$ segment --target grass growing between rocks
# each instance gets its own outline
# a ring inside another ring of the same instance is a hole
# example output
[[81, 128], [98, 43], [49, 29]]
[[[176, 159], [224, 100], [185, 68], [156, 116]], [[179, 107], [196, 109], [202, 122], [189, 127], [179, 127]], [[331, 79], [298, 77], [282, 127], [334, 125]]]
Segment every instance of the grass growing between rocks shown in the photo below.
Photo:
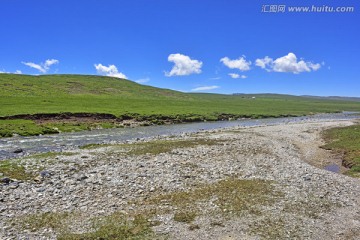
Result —
[[184, 213], [175, 215], [176, 218], [189, 220], [202, 213], [201, 207], [203, 203], [211, 203], [216, 206], [215, 213], [220, 213], [229, 216], [236, 216], [240, 215], [245, 211], [254, 214], [258, 214], [261, 210], [261, 206], [267, 205], [271, 205], [277, 198], [282, 196], [282, 193], [275, 191], [272, 182], [263, 180], [244, 180], [231, 178], [214, 183], [202, 186], [188, 191], [176, 192], [160, 195], [149, 200], [149, 204], [154, 204], [159, 203], [172, 206], [179, 209]]
[[148, 221], [148, 216], [139, 214], [132, 217], [127, 216], [122, 213], [117, 212], [108, 216], [89, 219], [84, 220], [91, 222], [90, 231], [83, 233], [71, 233], [72, 223], [77, 216], [73, 213], [63, 212], [61, 213], [45, 213], [29, 215], [19, 220], [22, 229], [27, 229], [34, 232], [44, 229], [52, 229], [56, 234], [58, 240], [97, 240], [101, 239], [114, 240], [121, 240], [150, 239], [154, 239], [155, 235], [151, 228], [153, 223]]
[[88, 150], [94, 149], [106, 147], [112, 146], [116, 146], [112, 144], [85, 144], [87, 145], [80, 146], [79, 149], [90, 149]]
[[22, 180], [28, 180], [33, 179], [35, 175], [34, 174], [27, 171], [26, 171], [25, 167], [21, 165], [18, 161], [14, 160], [4, 160], [0, 161], [0, 174], [1, 172], [3, 176], [6, 177], [13, 179]]
[[157, 155], [161, 153], [166, 153], [170, 152], [175, 149], [182, 148], [190, 148], [195, 147], [201, 145], [209, 145], [207, 146], [215, 145], [219, 144], [220, 140], [197, 139], [190, 139], [188, 140], [164, 140], [152, 141], [140, 143], [135, 143], [130, 145], [131, 147], [128, 153], [128, 154], [133, 155], [144, 155], [146, 154]]
[[107, 147], [113, 147], [117, 149], [122, 149], [126, 150], [126, 153], [130, 155], [136, 155], [136, 156], [148, 154], [155, 155], [162, 153], [166, 153], [170, 152], [175, 149], [184, 148], [190, 148], [195, 147], [201, 145], [205, 145], [209, 146], [216, 145], [224, 141], [223, 140], [201, 139], [189, 139], [187, 140], [155, 140], [147, 142], [139, 142], [128, 144], [119, 144], [115, 145], [113, 144], [90, 144], [79, 147], [82, 149], [89, 149], [89, 150], [98, 148]]
[[313, 196], [309, 196], [307, 200], [299, 200], [295, 202], [291, 203], [286, 203], [284, 206], [284, 211], [288, 212], [294, 215], [314, 219], [319, 219], [322, 214], [330, 212], [334, 207], [339, 207], [338, 205], [331, 203], [328, 199], [324, 198], [321, 198]]
[[335, 128], [327, 130], [323, 132], [323, 136], [327, 144], [323, 146], [323, 148], [334, 151], [340, 153], [344, 155], [343, 161], [343, 165], [351, 169], [344, 174], [355, 177], [360, 177], [360, 124], [351, 126]]
[[296, 230], [295, 232], [289, 229], [284, 219], [274, 217], [270, 218], [271, 217], [266, 217], [262, 219], [251, 224], [251, 228], [250, 232], [254, 235], [259, 236], [263, 239], [299, 239], [299, 236], [296, 234]]
[[21, 227], [24, 229], [28, 229], [35, 232], [43, 228], [51, 228], [58, 231], [63, 229], [66, 228], [67, 221], [71, 215], [71, 214], [67, 212], [61, 213], [52, 212], [48, 212], [48, 213], [35, 214], [26, 216], [21, 220]]
[[26, 156], [25, 159], [40, 159], [53, 158], [61, 156], [73, 156], [78, 154], [79, 153], [71, 152], [45, 152], [47, 153], [42, 153], [30, 155], [31, 156]]
[[129, 220], [127, 217], [120, 213], [115, 213], [102, 219], [94, 220], [94, 231], [85, 233], [78, 234], [70, 233], [63, 233], [58, 236], [58, 240], [81, 240], [85, 239], [90, 240], [97, 240], [101, 239], [114, 240], [122, 240], [129, 239], [127, 240], [144, 239], [154, 239], [155, 235], [151, 228], [151, 225], [143, 215], [138, 215], [133, 218], [135, 219]]
[[194, 212], [188, 211], [185, 211], [181, 212], [177, 212], [175, 213], [173, 218], [175, 222], [176, 221], [179, 222], [190, 223], [195, 220], [197, 214]]
[[16, 159], [16, 158], [12, 159], [2, 160], [0, 162], [0, 172], [3, 177], [8, 177], [12, 179], [23, 180], [32, 180], [36, 176], [38, 172], [44, 169], [44, 162], [51, 164], [55, 162], [56, 157], [61, 156], [70, 156], [77, 155], [77, 153], [69, 152], [48, 152], [46, 153], [35, 154]]

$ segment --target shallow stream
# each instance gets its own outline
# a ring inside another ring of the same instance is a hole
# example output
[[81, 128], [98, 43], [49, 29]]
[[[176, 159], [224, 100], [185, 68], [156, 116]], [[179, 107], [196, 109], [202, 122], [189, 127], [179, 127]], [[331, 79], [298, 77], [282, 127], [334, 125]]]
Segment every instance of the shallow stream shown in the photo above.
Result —
[[[28, 155], [32, 154], [50, 152], [59, 152], [71, 149], [77, 148], [84, 145], [91, 144], [96, 144], [122, 142], [132, 140], [139, 138], [148, 138], [166, 135], [180, 135], [186, 133], [192, 133], [204, 130], [210, 130], [240, 126], [250, 126], [273, 125], [295, 123], [314, 121], [339, 120], [360, 119], [359, 113], [345, 112], [334, 114], [319, 114], [310, 116], [298, 117], [275, 118], [259, 119], [248, 119], [229, 121], [203, 122], [180, 124], [127, 128], [105, 129], [68, 133], [63, 133], [52, 135], [22, 137], [0, 138], [0, 160]], [[14, 153], [17, 149], [21, 153]]]

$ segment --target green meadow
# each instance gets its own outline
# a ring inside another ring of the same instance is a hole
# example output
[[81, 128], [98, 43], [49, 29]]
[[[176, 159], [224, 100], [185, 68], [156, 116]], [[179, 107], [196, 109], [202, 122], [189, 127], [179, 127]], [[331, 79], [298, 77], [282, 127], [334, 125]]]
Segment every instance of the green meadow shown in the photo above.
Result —
[[326, 149], [331, 150], [343, 155], [343, 165], [344, 165], [350, 168], [350, 170], [346, 172], [346, 174], [355, 177], [360, 177], [360, 124], [351, 126], [335, 128], [327, 130], [323, 133], [323, 135], [327, 143], [324, 147]]
[[[360, 102], [350, 101], [315, 99], [295, 96], [270, 94], [240, 95], [207, 94], [195, 93], [185, 93], [143, 85], [127, 80], [109, 77], [86, 75], [46, 75], [36, 76], [9, 74], [0, 74], [0, 117], [12, 116], [22, 114], [53, 113], [105, 113], [112, 114], [121, 119], [125, 116], [137, 120], [150, 120], [156, 124], [162, 124], [156, 120], [172, 119], [176, 122], [192, 121], [213, 120], [243, 117], [256, 118], [306, 115], [316, 113], [347, 111], [360, 111]], [[32, 135], [57, 132], [58, 127], [51, 124], [43, 125], [30, 120], [0, 120], [0, 135], [3, 136], [15, 133], [22, 135]], [[87, 124], [83, 125], [76, 123], [63, 126], [63, 131], [77, 131], [91, 128]], [[104, 127], [114, 127], [110, 124]]]

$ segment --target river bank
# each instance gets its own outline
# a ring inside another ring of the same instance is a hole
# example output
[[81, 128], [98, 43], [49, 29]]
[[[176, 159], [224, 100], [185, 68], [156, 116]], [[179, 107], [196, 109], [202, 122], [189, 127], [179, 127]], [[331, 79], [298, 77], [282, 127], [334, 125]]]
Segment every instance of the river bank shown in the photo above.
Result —
[[329, 163], [330, 152], [319, 148], [323, 143], [320, 139], [320, 132], [327, 128], [352, 125], [352, 120], [342, 121], [330, 121], [293, 123], [272, 126], [236, 127], [220, 130], [211, 130], [174, 137], [160, 137], [151, 141], [139, 140], [123, 144], [108, 145], [101, 148], [95, 145], [82, 150], [73, 150], [63, 154], [16, 160], [16, 164], [23, 167], [30, 180], [16, 181], [1, 184], [0, 238], [7, 239], [63, 239], [95, 238], [106, 232], [112, 232], [122, 236], [136, 236], [141, 238], [202, 239], [358, 239], [360, 230], [360, 180], [314, 167]]
[[312, 122], [331, 120], [347, 120], [359, 118], [359, 114], [348, 112], [343, 113], [327, 114], [318, 114], [309, 116], [297, 117], [272, 118], [252, 119], [245, 119], [229, 121], [217, 121], [197, 122], [181, 124], [159, 125], [131, 127], [122, 128], [98, 129], [89, 131], [85, 131], [37, 136], [2, 138], [0, 140], [0, 159], [18, 158], [35, 154], [41, 154], [51, 152], [59, 152], [66, 151], [70, 149], [77, 149], [85, 145], [94, 144], [108, 144], [123, 143], [137, 139], [151, 139], [158, 136], [177, 136], [188, 133], [195, 133], [204, 130], [211, 130], [223, 128], [254, 126], [261, 126], [278, 125], [291, 123]]
[[77, 113], [66, 112], [62, 113], [50, 113], [28, 114], [23, 114], [0, 117], [0, 137], [27, 136], [34, 136], [50, 134], [56, 134], [64, 132], [76, 132], [89, 130], [132, 127], [144, 126], [163, 125], [198, 122], [215, 121], [227, 121], [243, 119], [254, 119], [277, 118], [305, 116], [302, 114], [228, 114], [224, 113], [210, 114], [179, 114], [171, 115], [153, 114], [149, 115], [139, 114], [123, 114], [118, 116], [107, 113]]

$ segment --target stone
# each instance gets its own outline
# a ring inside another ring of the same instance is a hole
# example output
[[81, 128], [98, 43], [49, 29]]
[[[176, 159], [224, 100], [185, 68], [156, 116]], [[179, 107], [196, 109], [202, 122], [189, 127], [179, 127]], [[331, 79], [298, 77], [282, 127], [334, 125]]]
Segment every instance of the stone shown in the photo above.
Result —
[[77, 181], [81, 181], [87, 179], [88, 177], [86, 175], [82, 174], [80, 176], [79, 174], [76, 178]]
[[1, 183], [8, 184], [11, 182], [11, 179], [7, 177], [3, 178], [0, 180]]
[[34, 180], [34, 181], [38, 183], [42, 182], [43, 178], [42, 179], [41, 175], [39, 175], [35, 177]]
[[12, 152], [17, 154], [19, 153], [22, 153], [23, 151], [23, 149], [19, 148], [17, 149], [16, 149]]
[[40, 176], [43, 178], [47, 178], [51, 176], [50, 172], [45, 170], [44, 170], [40, 172]]
[[9, 188], [14, 189], [15, 189], [19, 187], [19, 183], [17, 182], [12, 182], [9, 184]]

